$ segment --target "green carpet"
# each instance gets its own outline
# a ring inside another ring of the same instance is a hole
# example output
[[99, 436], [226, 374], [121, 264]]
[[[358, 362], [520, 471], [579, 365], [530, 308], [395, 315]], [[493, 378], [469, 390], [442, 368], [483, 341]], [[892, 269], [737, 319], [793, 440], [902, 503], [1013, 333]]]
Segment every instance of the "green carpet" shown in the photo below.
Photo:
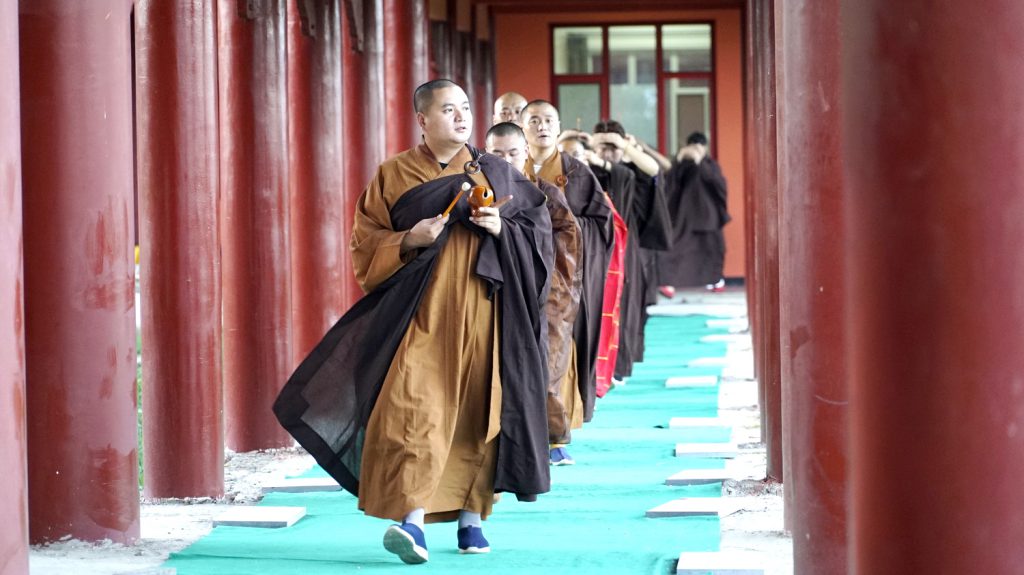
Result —
[[[704, 316], [651, 317], [647, 330], [647, 358], [627, 385], [613, 390], [598, 403], [594, 421], [575, 433], [571, 451], [578, 465], [552, 468], [552, 491], [533, 503], [520, 503], [506, 493], [484, 526], [493, 551], [488, 555], [460, 556], [455, 548], [455, 524], [431, 524], [425, 530], [431, 560], [423, 567], [406, 566], [382, 549], [381, 538], [388, 521], [367, 517], [356, 509], [356, 499], [347, 493], [269, 494], [261, 504], [306, 506], [308, 515], [291, 528], [270, 529], [221, 527], [186, 549], [171, 556], [164, 566], [177, 569], [178, 575], [309, 575], [349, 573], [407, 573], [411, 570], [428, 570], [435, 573], [477, 573], [518, 575], [560, 573], [664, 575], [672, 571], [679, 551], [717, 551], [719, 542], [718, 518], [646, 519], [645, 510], [678, 497], [719, 497], [721, 486], [665, 487], [664, 478], [686, 468], [722, 467], [722, 460], [673, 457], [674, 445], [680, 442], [728, 442], [731, 430], [723, 427], [667, 429], [670, 417], [713, 417], [717, 411], [717, 388], [665, 389], [664, 379], [680, 375], [719, 375], [715, 368], [684, 368], [685, 362], [700, 357], [725, 355], [725, 345], [700, 343], [700, 336], [724, 331], [706, 328]], [[324, 475], [319, 466], [303, 475]]]

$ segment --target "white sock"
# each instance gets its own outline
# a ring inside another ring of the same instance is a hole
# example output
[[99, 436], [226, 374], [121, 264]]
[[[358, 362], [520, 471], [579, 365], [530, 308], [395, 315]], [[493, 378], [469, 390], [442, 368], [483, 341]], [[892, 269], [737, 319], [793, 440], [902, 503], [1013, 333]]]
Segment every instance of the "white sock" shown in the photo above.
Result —
[[466, 510], [461, 510], [460, 512], [458, 524], [460, 529], [471, 526], [476, 527], [481, 527], [481, 515], [478, 513]]
[[417, 508], [412, 511], [405, 516], [404, 522], [414, 524], [422, 530], [424, 526], [424, 522], [425, 512], [424, 508]]

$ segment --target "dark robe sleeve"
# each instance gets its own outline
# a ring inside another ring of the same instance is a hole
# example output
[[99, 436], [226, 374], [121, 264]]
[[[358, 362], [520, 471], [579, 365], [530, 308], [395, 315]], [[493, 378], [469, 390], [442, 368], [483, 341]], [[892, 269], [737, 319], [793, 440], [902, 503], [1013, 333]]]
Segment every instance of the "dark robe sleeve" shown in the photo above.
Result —
[[563, 154], [563, 173], [567, 175], [565, 190], [566, 198], [581, 228], [583, 240], [583, 288], [579, 311], [574, 328], [574, 338], [577, 348], [577, 367], [579, 388], [584, 408], [584, 420], [588, 422], [592, 418], [596, 395], [596, 365], [599, 345], [605, 281], [614, 241], [612, 211], [607, 198], [593, 172], [583, 163]]
[[672, 248], [672, 223], [665, 192], [665, 172], [659, 172], [656, 176], [652, 177], [636, 169], [636, 190], [633, 208], [637, 215], [637, 235], [640, 246], [646, 249], [659, 250], [667, 250]]

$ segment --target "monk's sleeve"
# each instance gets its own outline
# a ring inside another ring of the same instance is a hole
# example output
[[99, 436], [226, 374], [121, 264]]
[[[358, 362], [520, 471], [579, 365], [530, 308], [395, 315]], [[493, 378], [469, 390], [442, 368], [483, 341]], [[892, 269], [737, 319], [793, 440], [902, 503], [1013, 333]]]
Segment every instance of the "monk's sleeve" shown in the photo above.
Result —
[[665, 191], [665, 173], [661, 171], [653, 178], [645, 174], [637, 177], [637, 189], [635, 210], [639, 215], [640, 228], [639, 233], [639, 242], [642, 248], [658, 250], [669, 250], [672, 245], [672, 224]]
[[355, 211], [350, 247], [355, 276], [363, 290], [368, 293], [398, 271], [416, 252], [410, 251], [404, 259], [401, 253], [401, 244], [408, 231], [397, 231], [393, 229], [388, 206], [384, 196], [384, 180], [381, 170], [376, 175], [359, 199]]
[[[582, 229], [585, 237], [598, 237], [606, 250], [610, 250], [614, 240], [612, 211], [597, 179], [589, 169], [584, 166], [584, 173], [579, 176], [579, 186], [584, 203], [581, 210], [575, 214], [578, 222]], [[590, 242], [585, 239], [585, 244]]]

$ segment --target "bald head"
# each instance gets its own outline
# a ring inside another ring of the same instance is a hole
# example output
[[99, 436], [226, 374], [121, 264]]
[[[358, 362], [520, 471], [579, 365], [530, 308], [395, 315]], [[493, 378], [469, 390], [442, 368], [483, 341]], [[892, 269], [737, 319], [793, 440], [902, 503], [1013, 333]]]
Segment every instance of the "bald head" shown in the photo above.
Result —
[[526, 137], [535, 160], [544, 159], [554, 151], [557, 144], [557, 137], [561, 131], [559, 115], [558, 111], [550, 102], [543, 100], [533, 100], [526, 105], [521, 114], [521, 121]]
[[526, 98], [517, 92], [507, 92], [499, 97], [495, 102], [492, 123], [497, 124], [503, 122], [511, 122], [518, 123], [520, 113], [527, 102]]

